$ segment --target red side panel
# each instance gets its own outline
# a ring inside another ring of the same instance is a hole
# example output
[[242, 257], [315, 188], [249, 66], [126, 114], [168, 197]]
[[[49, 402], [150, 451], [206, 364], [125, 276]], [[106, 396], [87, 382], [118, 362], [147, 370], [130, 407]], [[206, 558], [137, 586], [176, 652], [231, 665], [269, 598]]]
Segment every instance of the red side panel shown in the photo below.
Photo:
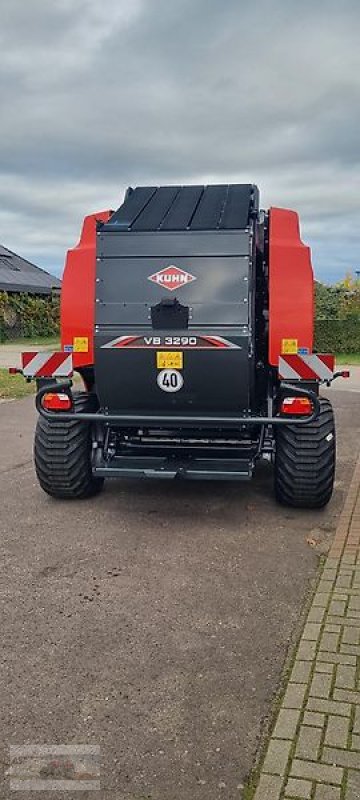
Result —
[[311, 353], [313, 349], [314, 301], [313, 274], [310, 249], [301, 242], [298, 215], [293, 211], [275, 208], [269, 210], [269, 361], [271, 365], [278, 366], [279, 357], [287, 352], [306, 351]]
[[95, 288], [96, 219], [106, 222], [110, 218], [111, 211], [103, 211], [85, 217], [79, 243], [76, 247], [68, 251], [62, 282], [61, 299], [61, 349], [66, 352], [73, 352], [73, 364], [75, 368], [94, 364], [94, 322]]

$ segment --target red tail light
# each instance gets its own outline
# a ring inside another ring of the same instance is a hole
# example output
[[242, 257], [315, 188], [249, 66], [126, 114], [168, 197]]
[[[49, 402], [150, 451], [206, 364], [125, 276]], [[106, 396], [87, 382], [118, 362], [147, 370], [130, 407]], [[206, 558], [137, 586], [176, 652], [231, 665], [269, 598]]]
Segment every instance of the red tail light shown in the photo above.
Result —
[[68, 395], [64, 393], [48, 393], [43, 396], [42, 404], [45, 409], [55, 411], [64, 411], [72, 409], [72, 403]]
[[288, 397], [283, 400], [281, 404], [280, 412], [283, 414], [294, 415], [310, 415], [313, 411], [313, 406], [311, 400], [305, 397]]

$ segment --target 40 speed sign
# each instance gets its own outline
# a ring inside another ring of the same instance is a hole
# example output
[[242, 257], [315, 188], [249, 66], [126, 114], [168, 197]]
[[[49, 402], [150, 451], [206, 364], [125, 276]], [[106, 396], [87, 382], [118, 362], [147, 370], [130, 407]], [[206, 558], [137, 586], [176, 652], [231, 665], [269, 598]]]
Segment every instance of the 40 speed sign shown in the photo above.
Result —
[[182, 387], [184, 382], [182, 374], [178, 370], [172, 369], [163, 369], [158, 373], [157, 378], [157, 383], [160, 389], [166, 392], [175, 392], [179, 391]]

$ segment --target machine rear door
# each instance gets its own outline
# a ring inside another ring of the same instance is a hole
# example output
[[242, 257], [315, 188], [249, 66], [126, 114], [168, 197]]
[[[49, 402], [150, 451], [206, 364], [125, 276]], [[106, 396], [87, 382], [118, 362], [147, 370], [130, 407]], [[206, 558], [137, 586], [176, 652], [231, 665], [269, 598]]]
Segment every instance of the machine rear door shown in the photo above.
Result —
[[95, 321], [95, 365], [97, 389], [101, 407], [113, 412], [130, 411], [205, 413], [210, 412], [245, 412], [249, 409], [252, 348], [249, 320], [251, 303], [252, 261], [250, 235], [248, 231], [225, 231], [168, 233], [164, 232], [147, 233], [104, 230], [97, 236], [97, 267]]

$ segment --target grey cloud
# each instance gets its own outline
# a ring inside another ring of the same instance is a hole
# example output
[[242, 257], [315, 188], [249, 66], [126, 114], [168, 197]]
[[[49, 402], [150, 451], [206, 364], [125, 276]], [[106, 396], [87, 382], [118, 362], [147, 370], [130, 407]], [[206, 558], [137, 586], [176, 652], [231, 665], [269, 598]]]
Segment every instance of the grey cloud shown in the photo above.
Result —
[[262, 0], [246, 3], [242, 0], [111, 0], [101, 5], [92, 0], [27, 0], [4, 0], [0, 35], [2, 76], [0, 92], [3, 115], [0, 136], [0, 242], [60, 270], [65, 248], [76, 238], [83, 214], [98, 207], [116, 206], [127, 183], [243, 180], [257, 182], [263, 191], [263, 203], [294, 206], [303, 216], [303, 235], [314, 245], [315, 264], [323, 278], [337, 278], [358, 259], [359, 240], [354, 221], [359, 213], [360, 50], [358, 46], [360, 7], [357, 2]]

